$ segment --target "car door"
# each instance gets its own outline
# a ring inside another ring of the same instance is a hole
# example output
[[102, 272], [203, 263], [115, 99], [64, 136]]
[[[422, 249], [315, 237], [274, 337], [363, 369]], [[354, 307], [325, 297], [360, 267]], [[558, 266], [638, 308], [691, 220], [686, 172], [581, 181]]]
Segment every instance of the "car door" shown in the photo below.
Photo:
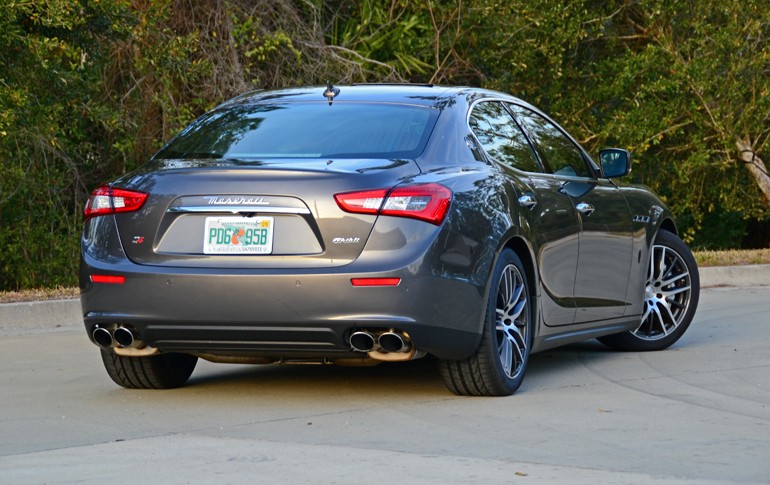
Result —
[[561, 184], [553, 175], [544, 173], [543, 166], [523, 132], [501, 102], [490, 100], [477, 103], [471, 110], [469, 124], [484, 150], [512, 186], [521, 207], [519, 213], [537, 257], [539, 274], [542, 291], [541, 308], [543, 319], [547, 324], [556, 325], [570, 324], [574, 321], [576, 309], [573, 297], [578, 260], [579, 222], [573, 203], [567, 194], [560, 190]]
[[523, 106], [509, 104], [510, 108], [532, 139], [546, 166], [546, 170], [551, 172], [560, 185], [559, 191], [568, 196], [579, 215], [579, 254], [574, 286], [574, 298], [577, 309], [574, 324], [622, 317], [627, 306], [626, 296], [633, 254], [633, 236], [630, 210], [622, 191], [609, 180], [598, 177], [598, 170], [579, 146], [557, 125], [545, 117]]

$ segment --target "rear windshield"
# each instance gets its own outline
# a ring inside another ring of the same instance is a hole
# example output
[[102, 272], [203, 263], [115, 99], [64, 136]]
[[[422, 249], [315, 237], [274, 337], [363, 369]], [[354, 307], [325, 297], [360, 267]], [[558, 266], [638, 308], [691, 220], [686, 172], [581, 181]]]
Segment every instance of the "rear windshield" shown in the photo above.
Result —
[[438, 116], [438, 110], [422, 106], [380, 103], [335, 102], [331, 105], [321, 102], [266, 103], [222, 108], [209, 113], [186, 128], [154, 157], [163, 159], [180, 158], [251, 159], [286, 158], [415, 158], [422, 152]]

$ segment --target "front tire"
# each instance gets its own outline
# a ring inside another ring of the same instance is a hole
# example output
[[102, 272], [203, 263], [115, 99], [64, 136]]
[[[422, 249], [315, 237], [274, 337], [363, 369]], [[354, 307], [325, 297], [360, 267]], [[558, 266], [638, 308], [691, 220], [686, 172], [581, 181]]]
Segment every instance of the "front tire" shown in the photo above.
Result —
[[697, 263], [688, 247], [676, 235], [662, 229], [658, 234], [652, 247], [646, 277], [644, 311], [639, 327], [632, 331], [601, 337], [597, 340], [610, 347], [625, 351], [653, 351], [662, 350], [674, 344], [685, 332], [691, 323], [698, 305], [700, 285]]
[[504, 396], [513, 394], [522, 383], [528, 362], [532, 342], [533, 324], [533, 312], [526, 270], [517, 255], [511, 249], [504, 249], [495, 266], [486, 313], [485, 323], [480, 344], [475, 354], [465, 360], [455, 361], [442, 360], [439, 364], [442, 377], [450, 390], [457, 395], [491, 396]]
[[184, 385], [187, 381], [195, 368], [198, 358], [192, 355], [177, 353], [168, 353], [142, 357], [127, 357], [118, 355], [110, 349], [101, 349], [101, 355], [106, 371], [113, 381], [123, 387], [133, 389], [169, 389]]

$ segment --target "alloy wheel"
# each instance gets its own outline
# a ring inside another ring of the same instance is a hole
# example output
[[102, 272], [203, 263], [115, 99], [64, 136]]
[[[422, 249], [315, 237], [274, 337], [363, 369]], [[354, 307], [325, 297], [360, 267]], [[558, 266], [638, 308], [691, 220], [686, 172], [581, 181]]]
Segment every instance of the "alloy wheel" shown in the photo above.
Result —
[[664, 338], [677, 329], [684, 319], [691, 300], [692, 288], [691, 276], [682, 256], [670, 247], [663, 245], [653, 245], [645, 288], [644, 312], [641, 325], [632, 333], [637, 337], [644, 340], [656, 340]]
[[496, 302], [496, 332], [499, 358], [505, 373], [511, 379], [517, 378], [524, 369], [528, 352], [527, 343], [528, 296], [521, 273], [516, 266], [509, 264], [504, 268], [500, 280]]

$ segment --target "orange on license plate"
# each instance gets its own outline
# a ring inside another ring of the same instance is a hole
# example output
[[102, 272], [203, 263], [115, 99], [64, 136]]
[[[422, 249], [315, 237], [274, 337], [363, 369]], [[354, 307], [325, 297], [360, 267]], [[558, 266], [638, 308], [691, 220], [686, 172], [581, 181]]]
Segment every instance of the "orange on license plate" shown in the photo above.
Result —
[[205, 222], [203, 254], [268, 254], [272, 253], [274, 219], [270, 217], [207, 217]]

